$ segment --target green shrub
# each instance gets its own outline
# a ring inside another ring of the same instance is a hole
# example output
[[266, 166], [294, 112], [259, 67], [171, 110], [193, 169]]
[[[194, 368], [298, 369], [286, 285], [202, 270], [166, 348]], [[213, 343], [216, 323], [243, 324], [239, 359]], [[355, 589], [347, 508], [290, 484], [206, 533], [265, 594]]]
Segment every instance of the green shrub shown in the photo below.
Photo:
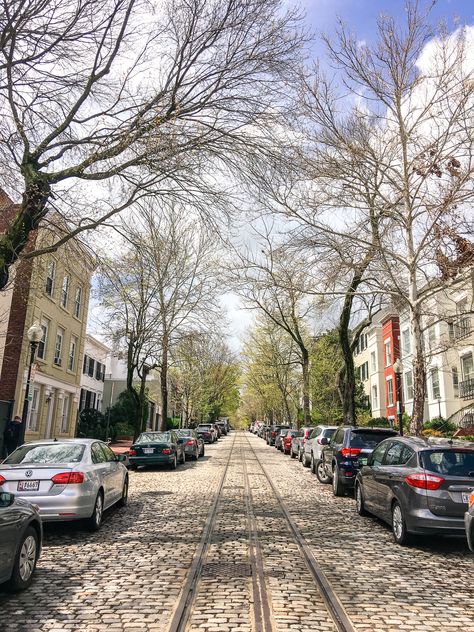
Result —
[[439, 432], [443, 435], [451, 435], [456, 431], [457, 427], [454, 423], [448, 421], [442, 417], [437, 417], [423, 423], [423, 430], [430, 430]]
[[371, 418], [369, 421], [368, 426], [373, 427], [390, 428], [393, 426], [392, 425], [387, 417], [377, 417], [375, 418]]

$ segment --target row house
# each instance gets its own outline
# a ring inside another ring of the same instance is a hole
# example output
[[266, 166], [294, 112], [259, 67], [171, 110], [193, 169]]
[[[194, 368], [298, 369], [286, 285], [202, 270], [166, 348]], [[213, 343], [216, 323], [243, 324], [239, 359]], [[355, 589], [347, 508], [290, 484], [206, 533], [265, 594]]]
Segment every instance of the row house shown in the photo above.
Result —
[[[78, 240], [72, 239], [60, 247], [56, 252], [29, 259], [22, 258], [14, 268], [10, 284], [0, 296], [0, 401], [9, 405], [8, 416], [22, 415], [29, 360], [29, 343], [26, 333], [33, 323], [38, 322], [43, 330], [32, 371], [26, 432], [26, 440], [74, 437], [79, 398], [91, 279], [94, 268], [94, 260]], [[57, 230], [51, 226], [44, 226], [32, 236], [26, 250], [50, 245], [57, 236]], [[0, 197], [3, 224], [15, 217], [18, 208], [2, 190]], [[7, 418], [4, 414], [0, 425], [5, 424]]]
[[89, 409], [94, 409], [102, 412], [109, 403], [104, 403], [104, 385], [106, 370], [106, 361], [111, 352], [110, 348], [106, 345], [92, 336], [86, 334], [82, 369], [81, 386], [79, 406], [79, 414], [82, 410]]
[[[422, 343], [424, 348], [427, 373], [425, 412], [425, 420], [440, 416], [453, 419], [458, 425], [474, 420], [474, 330], [473, 303], [474, 274], [470, 272], [450, 281], [427, 301], [422, 323], [423, 333]], [[390, 307], [376, 313], [371, 323], [363, 332], [358, 346], [354, 354], [354, 364], [369, 399], [373, 417], [384, 416], [392, 420], [396, 418], [397, 406], [396, 378], [393, 366], [398, 358], [402, 363], [402, 409], [412, 415], [414, 389], [412, 358], [414, 348], [408, 310], [401, 310], [399, 314]]]

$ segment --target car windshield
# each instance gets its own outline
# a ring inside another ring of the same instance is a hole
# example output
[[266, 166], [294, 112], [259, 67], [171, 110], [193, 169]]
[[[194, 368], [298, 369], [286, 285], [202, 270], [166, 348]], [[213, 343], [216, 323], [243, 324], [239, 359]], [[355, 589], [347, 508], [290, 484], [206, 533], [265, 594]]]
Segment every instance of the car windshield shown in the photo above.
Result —
[[4, 464], [48, 464], [71, 463], [81, 462], [85, 448], [85, 444], [69, 444], [57, 442], [53, 444], [25, 445], [20, 447], [4, 460]]
[[140, 435], [135, 443], [138, 444], [142, 443], [157, 442], [165, 442], [170, 441], [171, 437], [170, 432], [150, 432], [148, 433], [144, 433]]
[[374, 448], [383, 440], [390, 437], [394, 436], [393, 432], [386, 433], [380, 432], [356, 431], [358, 432], [351, 432], [350, 443], [351, 447], [358, 448]]
[[461, 449], [441, 449], [433, 451], [424, 451], [420, 453], [422, 467], [431, 472], [451, 476], [474, 477], [474, 451]]

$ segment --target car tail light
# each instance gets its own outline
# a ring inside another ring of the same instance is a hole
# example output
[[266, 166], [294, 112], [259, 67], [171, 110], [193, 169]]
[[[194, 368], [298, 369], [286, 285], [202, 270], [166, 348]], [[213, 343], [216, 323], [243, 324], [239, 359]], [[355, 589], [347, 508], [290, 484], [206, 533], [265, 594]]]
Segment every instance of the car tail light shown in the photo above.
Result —
[[276, 437], [276, 432], [274, 431], [272, 431], [271, 435], [273, 436], [271, 437]]
[[469, 497], [469, 507], [471, 507], [474, 503], [474, 491], [472, 492], [471, 493]]
[[6, 481], [6, 480], [1, 474], [0, 476], [0, 485], [3, 485]]
[[341, 448], [341, 453], [343, 457], [356, 457], [361, 453], [361, 449], [357, 448]]
[[128, 455], [131, 456], [136, 456], [136, 450], [132, 449], [131, 449], [128, 451]]
[[169, 448], [164, 448], [163, 450], [162, 448], [162, 453], [165, 454], [169, 454], [171, 453], [171, 449]]
[[438, 489], [445, 480], [444, 478], [439, 476], [423, 473], [414, 473], [404, 478], [405, 482], [412, 487], [417, 488], [429, 490], [434, 490]]
[[194, 446], [194, 441], [192, 440], [188, 440], [186, 443], [186, 445], [192, 446], [193, 444]]
[[57, 485], [74, 484], [80, 484], [84, 482], [84, 474], [81, 472], [62, 472], [64, 473], [59, 473], [52, 477], [52, 482]]

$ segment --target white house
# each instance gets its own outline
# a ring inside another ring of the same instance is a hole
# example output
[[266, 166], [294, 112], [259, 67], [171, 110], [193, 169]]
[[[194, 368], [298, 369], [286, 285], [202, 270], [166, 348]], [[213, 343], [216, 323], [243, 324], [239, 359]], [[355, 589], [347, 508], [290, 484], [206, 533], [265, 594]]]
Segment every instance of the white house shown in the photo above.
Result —
[[107, 358], [110, 356], [111, 351], [109, 347], [87, 333], [85, 343], [81, 381], [80, 385], [81, 387], [79, 407], [79, 412], [85, 409], [95, 409], [101, 411], [108, 404], [103, 405], [104, 384]]

